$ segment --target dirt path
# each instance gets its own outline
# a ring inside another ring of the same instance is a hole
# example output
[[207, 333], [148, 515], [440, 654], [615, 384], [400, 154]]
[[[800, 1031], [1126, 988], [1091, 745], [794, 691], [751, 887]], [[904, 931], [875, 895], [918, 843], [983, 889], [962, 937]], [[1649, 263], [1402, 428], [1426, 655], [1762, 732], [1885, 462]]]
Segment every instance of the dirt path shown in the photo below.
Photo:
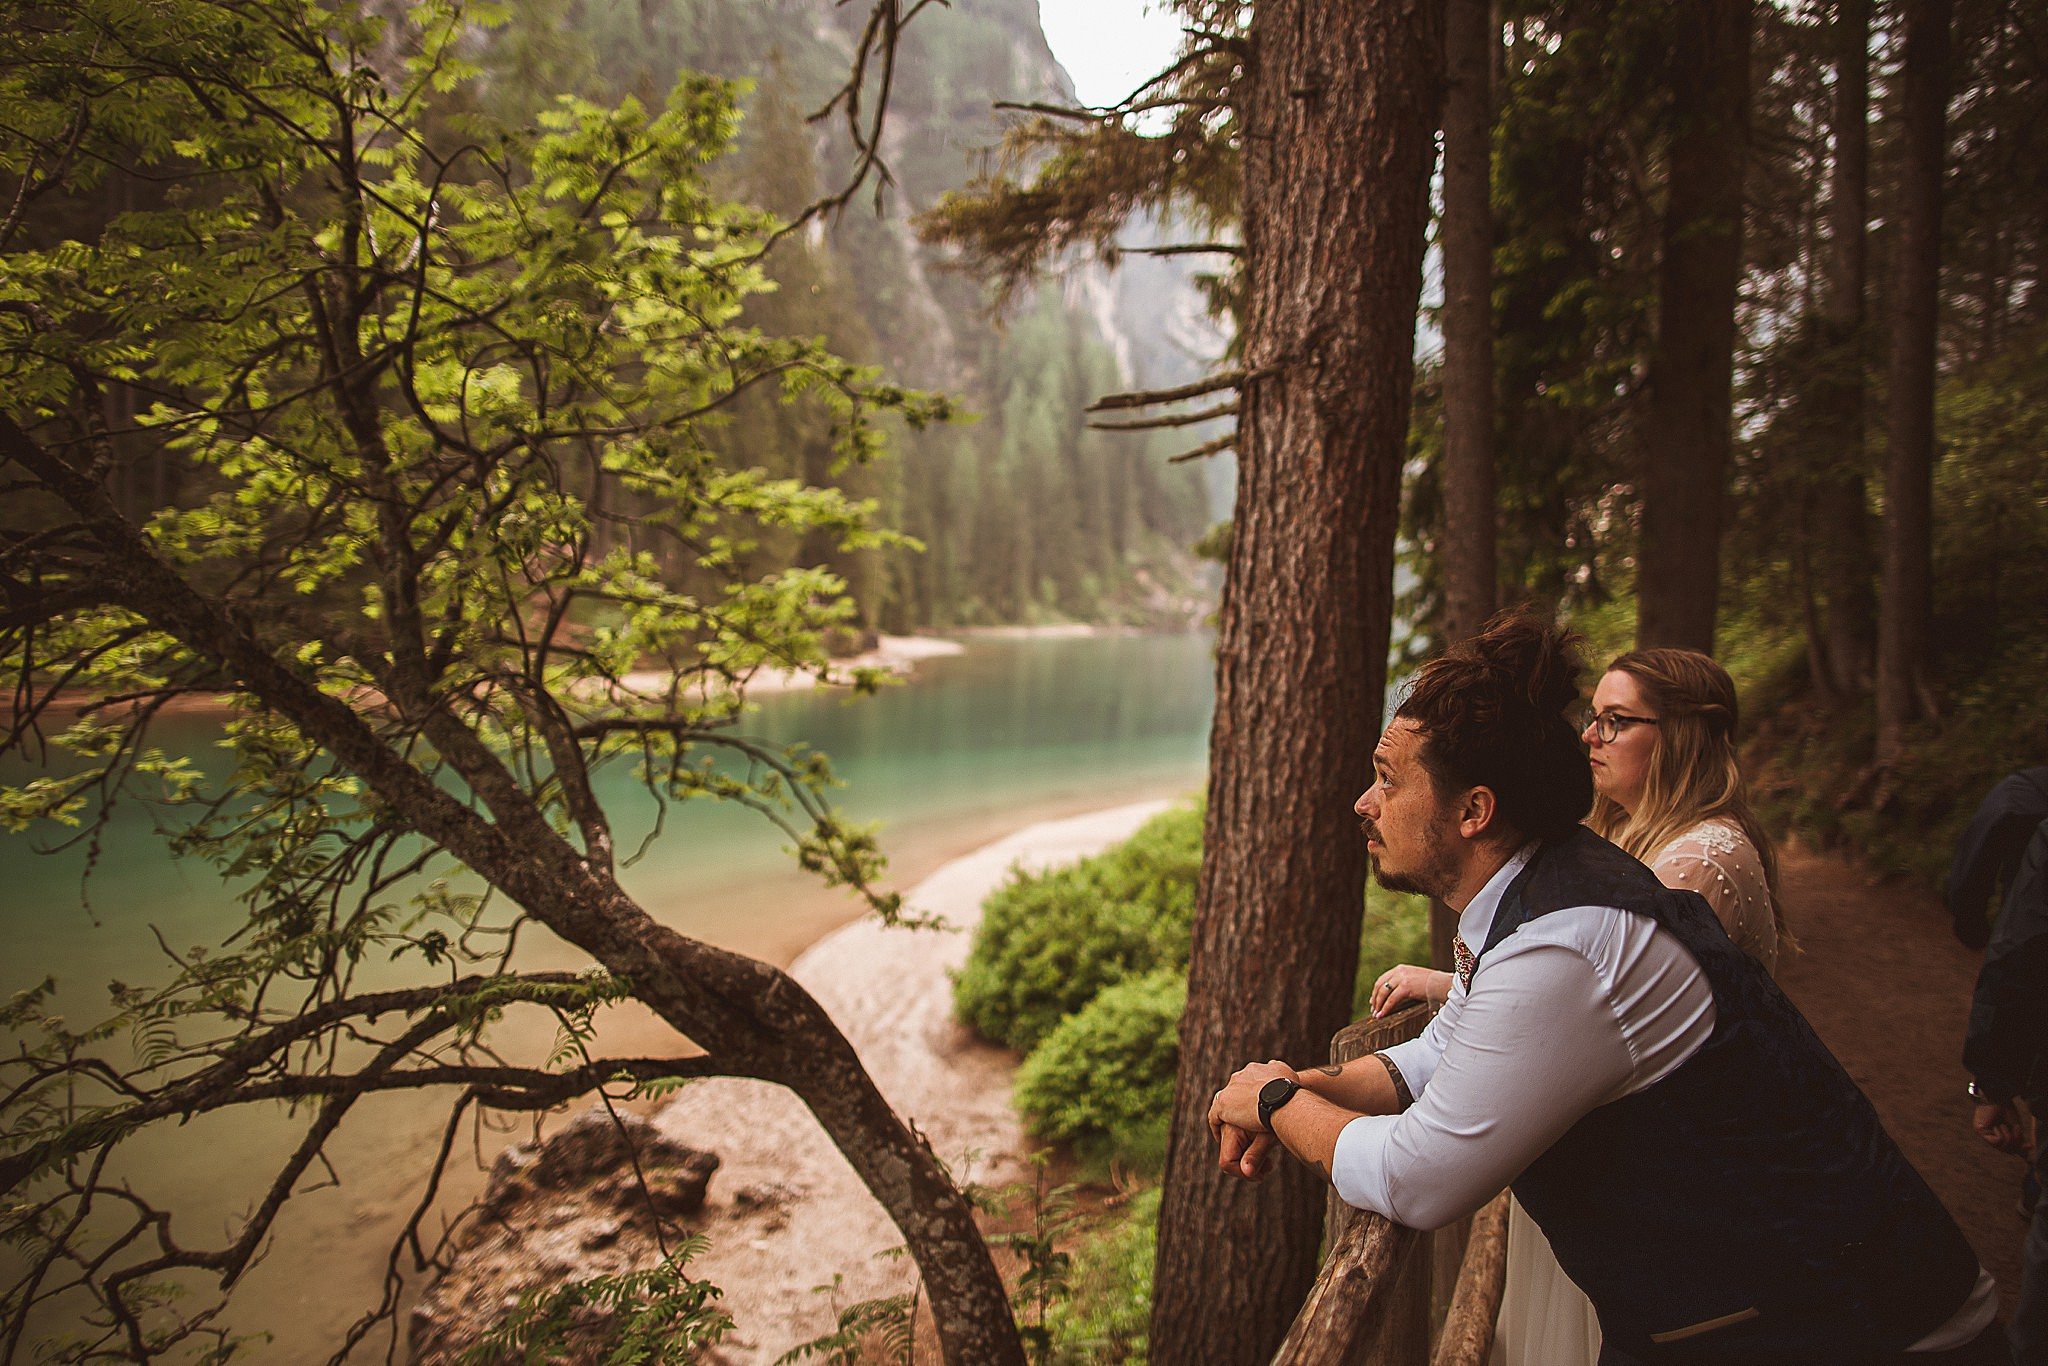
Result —
[[1790, 926], [1807, 951], [1780, 961], [1779, 981], [1876, 1105], [1887, 1128], [1953, 1213], [1999, 1285], [2008, 1312], [2018, 1287], [2024, 1226], [2014, 1211], [2024, 1162], [1991, 1150], [1972, 1133], [1960, 1051], [1980, 955], [1956, 942], [1938, 899], [1900, 884], [1880, 882], [1846, 859], [1793, 844], [1782, 852], [1781, 890]]

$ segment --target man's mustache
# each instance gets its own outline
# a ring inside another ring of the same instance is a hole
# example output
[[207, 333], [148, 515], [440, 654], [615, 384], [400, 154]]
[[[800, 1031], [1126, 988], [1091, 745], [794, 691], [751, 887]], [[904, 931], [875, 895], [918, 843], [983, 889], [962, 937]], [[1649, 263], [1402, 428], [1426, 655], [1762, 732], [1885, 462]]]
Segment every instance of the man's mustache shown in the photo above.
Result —
[[1366, 817], [1359, 817], [1360, 829], [1368, 840], [1379, 840], [1379, 829], [1374, 821]]

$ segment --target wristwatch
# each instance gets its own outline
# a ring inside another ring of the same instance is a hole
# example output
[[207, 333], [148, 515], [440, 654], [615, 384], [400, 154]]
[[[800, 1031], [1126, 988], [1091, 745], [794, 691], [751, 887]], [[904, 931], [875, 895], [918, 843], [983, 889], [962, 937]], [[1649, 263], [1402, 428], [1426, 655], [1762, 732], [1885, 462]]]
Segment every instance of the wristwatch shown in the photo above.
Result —
[[2010, 1098], [2003, 1099], [1995, 1097], [1981, 1086], [1973, 1079], [1967, 1085], [1966, 1092], [1969, 1098], [1974, 1102], [1981, 1105], [2005, 1105], [2010, 1103]]
[[1291, 1079], [1281, 1077], [1272, 1079], [1263, 1085], [1259, 1093], [1257, 1107], [1257, 1116], [1261, 1126], [1270, 1132], [1272, 1116], [1277, 1110], [1285, 1105], [1302, 1089], [1300, 1083]]

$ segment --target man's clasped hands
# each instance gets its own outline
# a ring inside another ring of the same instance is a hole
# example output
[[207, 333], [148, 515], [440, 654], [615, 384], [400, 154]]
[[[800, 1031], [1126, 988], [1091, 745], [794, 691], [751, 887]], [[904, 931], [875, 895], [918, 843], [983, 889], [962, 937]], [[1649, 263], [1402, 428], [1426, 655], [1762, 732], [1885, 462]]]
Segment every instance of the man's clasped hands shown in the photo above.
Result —
[[1273, 1079], [1300, 1080], [1294, 1068], [1277, 1059], [1262, 1063], [1253, 1063], [1239, 1069], [1213, 1099], [1207, 1116], [1210, 1129], [1217, 1142], [1219, 1167], [1248, 1180], [1260, 1180], [1266, 1175], [1277, 1139], [1259, 1118], [1259, 1096], [1263, 1087]]

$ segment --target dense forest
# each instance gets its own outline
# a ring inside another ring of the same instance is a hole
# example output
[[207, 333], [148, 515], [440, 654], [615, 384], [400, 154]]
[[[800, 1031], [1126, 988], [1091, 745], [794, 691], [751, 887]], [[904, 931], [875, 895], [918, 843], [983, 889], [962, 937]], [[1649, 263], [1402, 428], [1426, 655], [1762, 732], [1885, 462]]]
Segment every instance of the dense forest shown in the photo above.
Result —
[[[895, 382], [947, 393], [955, 420], [900, 435], [888, 460], [855, 466], [834, 451], [827, 427], [765, 397], [737, 401], [711, 438], [731, 462], [875, 501], [880, 521], [912, 539], [894, 547], [844, 553], [814, 537], [809, 544], [762, 541], [763, 566], [795, 557], [837, 572], [852, 585], [856, 631], [1047, 621], [1186, 623], [1199, 620], [1213, 595], [1213, 573], [1190, 550], [1226, 499], [1201, 466], [1169, 463], [1186, 446], [1158, 433], [1096, 431], [1087, 405], [1117, 390], [1173, 382], [1196, 374], [1222, 344], [1185, 264], [1133, 256], [1126, 271], [1092, 267], [1000, 302], [944, 250], [920, 242], [912, 220], [965, 178], [1001, 134], [995, 100], [1071, 100], [1028, 0], [980, 0], [941, 8], [905, 30], [887, 107], [885, 170], [890, 178], [778, 243], [764, 263], [772, 288], [748, 301], [745, 322], [778, 335], [812, 335], [852, 362], [884, 367]], [[686, 72], [746, 82], [736, 142], [708, 171], [720, 193], [791, 218], [845, 178], [854, 159], [843, 120], [810, 118], [845, 80], [864, 13], [785, 0], [673, 0], [631, 5], [552, 0], [470, 18], [467, 45], [479, 75], [430, 116], [458, 128], [468, 113], [527, 126], [563, 95], [658, 104]], [[148, 181], [118, 180], [67, 205], [46, 201], [23, 227], [30, 240], [88, 231], [109, 213], [148, 205], [155, 193]], [[189, 472], [141, 450], [120, 477], [124, 494], [136, 508], [204, 496]], [[625, 513], [633, 495], [615, 487], [606, 495]], [[1139, 245], [1157, 235], [1140, 223], [1129, 236]]]

